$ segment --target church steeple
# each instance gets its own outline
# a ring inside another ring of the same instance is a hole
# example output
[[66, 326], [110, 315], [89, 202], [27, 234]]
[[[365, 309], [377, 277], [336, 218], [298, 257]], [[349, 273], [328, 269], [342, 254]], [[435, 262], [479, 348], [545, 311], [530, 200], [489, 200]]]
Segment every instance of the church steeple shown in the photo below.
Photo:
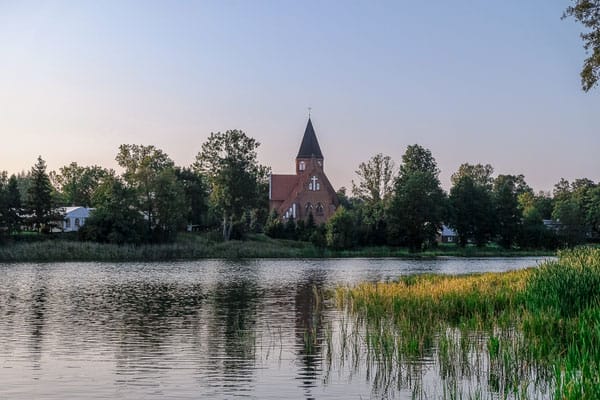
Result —
[[297, 159], [303, 158], [308, 159], [314, 158], [323, 160], [323, 156], [312, 124], [310, 117], [309, 117], [307, 125], [304, 134], [297, 157]]

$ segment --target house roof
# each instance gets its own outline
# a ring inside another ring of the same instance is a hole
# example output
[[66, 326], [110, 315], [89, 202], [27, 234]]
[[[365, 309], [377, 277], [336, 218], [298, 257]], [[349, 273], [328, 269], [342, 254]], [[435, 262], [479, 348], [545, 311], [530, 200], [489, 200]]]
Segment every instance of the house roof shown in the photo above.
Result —
[[287, 199], [289, 195], [296, 185], [299, 179], [299, 175], [289, 175], [277, 174], [279, 175], [271, 174], [270, 191], [270, 199], [276, 201], [280, 200], [283, 201]]
[[457, 236], [457, 234], [455, 230], [446, 225], [443, 225], [441, 235], [444, 236]]
[[298, 158], [311, 158], [313, 157], [323, 159], [323, 157], [316, 135], [310, 118], [309, 118], [301, 144], [297, 157]]

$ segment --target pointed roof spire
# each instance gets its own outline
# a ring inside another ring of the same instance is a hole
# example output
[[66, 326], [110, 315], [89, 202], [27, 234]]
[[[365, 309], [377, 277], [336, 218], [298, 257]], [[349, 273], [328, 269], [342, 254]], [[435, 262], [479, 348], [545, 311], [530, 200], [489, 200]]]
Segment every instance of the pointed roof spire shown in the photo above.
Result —
[[309, 117], [300, 148], [298, 153], [297, 158], [311, 158], [313, 157], [323, 159], [323, 156], [315, 133], [310, 117]]

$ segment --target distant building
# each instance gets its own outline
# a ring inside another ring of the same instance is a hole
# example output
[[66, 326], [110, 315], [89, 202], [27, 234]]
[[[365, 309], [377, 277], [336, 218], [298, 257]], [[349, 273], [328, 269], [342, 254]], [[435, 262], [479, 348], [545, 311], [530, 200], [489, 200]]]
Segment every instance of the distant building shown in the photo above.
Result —
[[543, 219], [543, 224], [546, 228], [547, 229], [557, 233], [559, 232], [563, 224], [559, 222], [561, 221], [549, 219]]
[[295, 163], [296, 167], [295, 174], [284, 175], [280, 174], [271, 174], [269, 182], [269, 206], [271, 211], [275, 209], [282, 220], [286, 220], [292, 218], [296, 220], [306, 219], [311, 212], [317, 224], [325, 222], [335, 211], [339, 204], [336, 193], [324, 172], [324, 159], [310, 118], [309, 118]]
[[94, 210], [94, 208], [81, 207], [64, 207], [58, 210], [63, 217], [62, 222], [62, 231], [67, 232], [71, 232], [78, 231], [85, 223], [90, 214]]
[[442, 243], [455, 243], [457, 240], [458, 235], [457, 235], [456, 231], [449, 227], [445, 225], [443, 225], [441, 230], [439, 234], [438, 241]]

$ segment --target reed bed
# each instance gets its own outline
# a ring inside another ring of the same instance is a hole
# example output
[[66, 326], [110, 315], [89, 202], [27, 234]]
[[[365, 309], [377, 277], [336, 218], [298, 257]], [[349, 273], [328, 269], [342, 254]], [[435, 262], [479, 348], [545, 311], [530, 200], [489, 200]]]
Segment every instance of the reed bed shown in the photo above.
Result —
[[431, 394], [418, 376], [409, 379], [401, 374], [426, 359], [435, 368], [441, 388], [434, 390], [434, 398], [516, 398], [599, 399], [600, 392], [600, 249], [582, 248], [558, 253], [557, 260], [544, 262], [540, 267], [517, 271], [456, 276], [418, 275], [403, 277], [394, 282], [368, 283], [336, 289], [336, 304], [354, 318], [352, 337], [363, 338], [354, 346], [363, 347], [364, 361], [377, 379], [374, 383], [401, 388], [404, 383], [412, 381], [413, 397], [431, 398]]

